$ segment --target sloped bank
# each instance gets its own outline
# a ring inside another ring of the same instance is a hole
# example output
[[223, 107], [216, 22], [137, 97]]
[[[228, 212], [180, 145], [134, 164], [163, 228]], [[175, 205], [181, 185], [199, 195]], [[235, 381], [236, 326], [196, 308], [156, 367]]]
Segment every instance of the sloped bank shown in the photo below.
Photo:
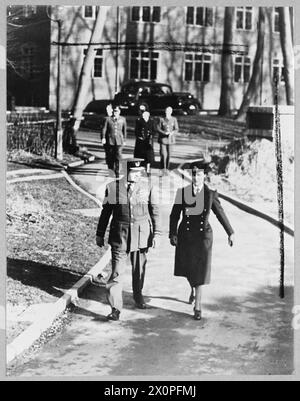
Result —
[[[251, 204], [256, 205], [259, 209], [276, 215], [277, 211], [277, 182], [276, 159], [275, 144], [269, 140], [263, 139], [252, 140], [245, 138], [245, 139], [234, 141], [220, 151], [212, 150], [213, 169], [215, 174], [211, 178], [212, 182], [217, 186], [219, 190], [233, 195]], [[286, 221], [291, 224], [294, 224], [294, 164], [295, 160], [293, 144], [289, 140], [284, 140], [282, 144], [283, 172], [284, 207]]]

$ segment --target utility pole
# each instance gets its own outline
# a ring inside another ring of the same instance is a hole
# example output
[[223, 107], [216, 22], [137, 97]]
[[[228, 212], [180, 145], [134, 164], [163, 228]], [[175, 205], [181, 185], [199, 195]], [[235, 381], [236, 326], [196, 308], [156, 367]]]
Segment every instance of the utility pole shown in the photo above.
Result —
[[121, 7], [117, 6], [117, 18], [116, 37], [116, 65], [115, 84], [115, 93], [118, 93], [119, 89], [119, 47], [120, 37], [119, 39], [120, 33], [120, 8]]
[[284, 287], [285, 279], [285, 241], [284, 220], [283, 185], [283, 170], [282, 149], [281, 126], [280, 122], [279, 101], [279, 90], [280, 74], [276, 75], [274, 80], [275, 90], [275, 151], [276, 161], [277, 183], [277, 190], [278, 212], [279, 221], [280, 237], [280, 297], [283, 298], [285, 297], [285, 285]]
[[62, 53], [61, 40], [62, 24], [62, 20], [58, 19], [60, 20], [57, 20], [58, 26], [58, 53], [57, 76], [57, 114], [56, 118], [57, 122], [56, 129], [56, 153], [55, 155], [58, 160], [62, 160], [63, 158], [63, 136], [61, 108], [61, 59]]

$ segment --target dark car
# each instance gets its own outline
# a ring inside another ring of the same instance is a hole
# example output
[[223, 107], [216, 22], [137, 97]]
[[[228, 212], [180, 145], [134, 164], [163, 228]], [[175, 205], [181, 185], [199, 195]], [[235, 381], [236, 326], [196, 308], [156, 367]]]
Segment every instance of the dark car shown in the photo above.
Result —
[[111, 100], [93, 100], [88, 104], [84, 110], [83, 115], [83, 120], [80, 127], [84, 128], [96, 130], [99, 130], [103, 124], [104, 118], [106, 115], [106, 108], [108, 104], [112, 104], [114, 102]]
[[129, 114], [138, 114], [141, 105], [145, 105], [150, 112], [155, 115], [163, 114], [164, 110], [170, 105], [173, 109], [175, 114], [181, 114], [186, 115], [193, 114], [197, 114], [201, 108], [201, 104], [192, 94], [185, 92], [173, 92], [171, 86], [166, 84], [141, 81], [137, 81], [133, 82], [129, 82], [123, 85], [120, 92], [115, 95], [114, 103], [119, 105], [123, 111]]

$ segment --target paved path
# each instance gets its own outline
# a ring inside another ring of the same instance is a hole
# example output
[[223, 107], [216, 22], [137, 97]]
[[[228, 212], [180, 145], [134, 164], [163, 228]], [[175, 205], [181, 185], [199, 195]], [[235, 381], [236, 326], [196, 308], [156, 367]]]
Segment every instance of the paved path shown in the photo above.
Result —
[[[136, 310], [132, 301], [130, 265], [126, 272], [124, 293], [125, 297], [125, 306], [120, 323], [107, 322], [105, 318], [109, 311], [103, 290], [93, 286], [89, 287], [82, 296], [79, 307], [74, 310], [71, 323], [58, 338], [51, 340], [31, 361], [15, 370], [14, 374], [21, 376], [162, 376], [198, 377], [203, 374], [291, 374], [293, 369], [293, 334], [291, 326], [293, 297], [293, 238], [286, 237], [286, 252], [287, 294], [284, 300], [278, 298], [279, 264], [279, 231], [269, 223], [244, 213], [226, 202], [222, 202], [236, 232], [236, 243], [234, 248], [228, 248], [226, 234], [215, 218], [211, 218], [214, 234], [213, 273], [212, 284], [205, 288], [203, 309], [204, 319], [199, 323], [192, 320], [192, 307], [188, 305], [189, 287], [185, 279], [173, 277], [174, 248], [169, 245], [167, 237], [168, 218], [170, 211], [169, 193], [166, 189], [162, 202], [165, 232], [159, 249], [151, 251], [146, 279], [145, 293], [150, 309], [143, 311]], [[95, 178], [83, 174], [76, 173], [75, 177], [97, 192], [95, 188]], [[99, 163], [99, 181], [105, 182], [105, 174]], [[181, 181], [175, 176], [172, 195]]]

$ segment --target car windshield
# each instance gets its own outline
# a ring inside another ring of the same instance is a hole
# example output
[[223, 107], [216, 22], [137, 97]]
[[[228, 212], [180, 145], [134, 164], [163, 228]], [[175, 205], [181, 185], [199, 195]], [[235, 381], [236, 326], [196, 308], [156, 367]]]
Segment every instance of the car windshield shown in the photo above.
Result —
[[134, 95], [138, 94], [141, 96], [152, 95], [156, 96], [167, 95], [172, 94], [172, 90], [170, 86], [166, 85], [141, 86], [135, 85], [127, 85], [122, 88], [122, 93], [126, 95]]
[[151, 91], [153, 95], [168, 95], [172, 93], [171, 88], [167, 85], [162, 85], [158, 86], [153, 86]]
[[139, 89], [139, 87], [135, 85], [129, 85], [122, 88], [122, 93], [125, 94], [137, 94], [137, 93]]

